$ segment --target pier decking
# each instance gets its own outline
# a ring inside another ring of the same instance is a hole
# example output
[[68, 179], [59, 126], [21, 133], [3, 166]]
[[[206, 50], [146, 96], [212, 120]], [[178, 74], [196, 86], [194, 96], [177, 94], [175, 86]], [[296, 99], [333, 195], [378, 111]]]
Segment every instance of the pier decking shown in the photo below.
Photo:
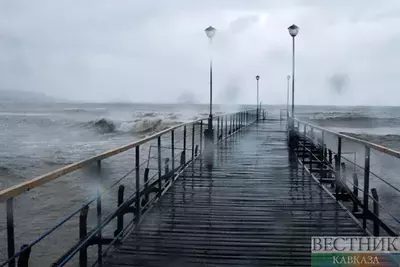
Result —
[[242, 129], [239, 133], [217, 144], [214, 156], [214, 165], [211, 171], [207, 169], [201, 156], [194, 161], [194, 166], [189, 166], [164, 195], [147, 213], [137, 227], [117, 246], [109, 251], [103, 259], [103, 266], [294, 266], [310, 266], [311, 261], [310, 246], [312, 236], [350, 236], [365, 235], [364, 231], [348, 212], [303, 169], [288, 149], [285, 130], [286, 124], [272, 120], [267, 120]]

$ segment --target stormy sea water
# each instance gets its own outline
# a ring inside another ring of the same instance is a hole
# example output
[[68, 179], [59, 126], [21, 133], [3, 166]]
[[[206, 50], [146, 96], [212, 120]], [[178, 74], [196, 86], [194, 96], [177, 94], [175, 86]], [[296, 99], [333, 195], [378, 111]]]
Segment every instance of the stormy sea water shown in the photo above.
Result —
[[[134, 104], [82, 104], [70, 103], [58, 104], [0, 103], [0, 159], [0, 188], [4, 189], [89, 157], [133, 142], [175, 125], [208, 116], [208, 106], [187, 104], [172, 105]], [[89, 200], [96, 196], [99, 180], [104, 190], [122, 177], [127, 176], [122, 182], [126, 187], [126, 192], [133, 192], [135, 180], [133, 171], [136, 152], [132, 149], [102, 161], [101, 172], [98, 172], [97, 166], [90, 166], [70, 174], [16, 197], [14, 201], [16, 244], [17, 251], [24, 244], [28, 244], [76, 210]], [[67, 251], [77, 240], [79, 231], [77, 215], [34, 247], [31, 253], [30, 266], [47, 266], [53, 263], [62, 253]], [[141, 166], [141, 178], [145, 167], [150, 167], [150, 178], [156, 169], [156, 153], [156, 140], [140, 146], [141, 165], [149, 159], [149, 165]], [[5, 220], [0, 220], [0, 257], [2, 262], [7, 258], [6, 237], [5, 204], [0, 204], [0, 213]], [[117, 186], [110, 193], [103, 196], [102, 207], [103, 215], [107, 215], [115, 209], [117, 197]], [[214, 105], [215, 115], [235, 112], [253, 107], [249, 106], [224, 106]], [[96, 224], [96, 206], [91, 205], [89, 212], [89, 230]], [[175, 131], [176, 151], [182, 148], [182, 129]], [[168, 146], [171, 138], [168, 134], [162, 137], [162, 145]], [[112, 236], [116, 224], [111, 224], [108, 233]], [[170, 150], [162, 149], [163, 154], [170, 154]], [[196, 128], [195, 135], [200, 136], [200, 129]], [[187, 130], [187, 137], [191, 136], [191, 129]], [[191, 148], [191, 144], [187, 144], [187, 148]]]
[[[207, 116], [207, 105], [110, 104], [78, 104], [74, 103], [54, 104], [25, 104], [2, 103], [0, 107], [0, 188], [3, 189], [99, 153], [130, 143], [177, 124]], [[59, 221], [81, 207], [83, 203], [96, 195], [97, 185], [100, 178], [103, 188], [108, 186], [130, 171], [134, 165], [134, 151], [128, 151], [102, 162], [100, 175], [95, 166], [78, 171], [23, 194], [14, 200], [15, 214], [16, 248], [29, 243], [52, 227]], [[318, 106], [297, 106], [296, 117], [327, 128], [386, 146], [395, 150], [400, 150], [400, 107], [340, 107]], [[77, 241], [78, 235], [78, 218], [76, 217], [65, 224], [57, 231], [32, 248], [30, 266], [48, 266]], [[400, 182], [396, 174], [400, 172], [397, 159], [372, 151], [371, 170], [397, 188], [400, 188]], [[397, 223], [393, 218], [400, 218], [396, 206], [400, 198], [400, 193], [377, 178], [371, 176], [371, 187], [376, 187], [385, 207], [390, 214], [391, 226], [397, 229]], [[351, 159], [356, 156], [356, 162], [363, 166], [364, 147], [358, 145], [343, 143], [343, 151]], [[0, 221], [0, 259], [6, 259], [6, 239], [5, 206], [1, 203], [0, 212], [4, 219]], [[116, 207], [116, 189], [109, 195], [105, 196], [103, 203], [103, 214], [110, 212]], [[222, 114], [255, 107], [253, 106], [214, 106], [215, 114]], [[268, 118], [279, 119], [283, 106], [265, 106]], [[89, 209], [89, 225], [96, 225], [95, 206]], [[141, 147], [141, 158], [148, 159], [150, 144]], [[134, 185], [134, 176], [130, 175], [124, 183], [127, 187]], [[114, 223], [108, 230], [111, 234], [115, 227]], [[361, 172], [360, 167], [354, 166], [358, 173]], [[335, 139], [331, 145], [335, 147]], [[353, 167], [350, 163], [348, 169]]]

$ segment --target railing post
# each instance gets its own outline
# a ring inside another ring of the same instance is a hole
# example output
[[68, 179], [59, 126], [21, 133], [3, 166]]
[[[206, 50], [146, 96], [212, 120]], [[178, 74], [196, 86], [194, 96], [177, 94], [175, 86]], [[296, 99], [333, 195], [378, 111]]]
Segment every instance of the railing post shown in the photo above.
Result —
[[223, 129], [224, 123], [224, 118], [225, 117], [221, 116], [221, 130], [220, 139], [223, 139], [224, 135], [224, 127]]
[[321, 152], [322, 158], [325, 162], [325, 157], [324, 153], [325, 147], [324, 140], [325, 142], [325, 131], [322, 131], [321, 142]]
[[172, 168], [172, 170], [175, 170], [175, 145], [174, 134], [174, 130], [172, 130], [171, 133], [171, 156], [172, 164], [171, 162]]
[[[99, 185], [97, 189], [97, 225], [99, 229], [98, 235], [99, 242], [97, 245], [98, 261], [101, 266], [102, 263], [102, 242], [101, 244], [102, 236], [101, 222], [102, 212], [102, 207], [101, 194], [100, 189], [101, 179], [100, 180]], [[97, 162], [97, 165], [99, 174], [101, 174], [101, 162], [99, 159]], [[99, 177], [101, 178], [101, 175]]]
[[235, 114], [232, 114], [231, 117], [232, 121], [232, 125], [231, 134], [233, 134], [235, 130]]
[[[12, 258], [14, 256], [15, 252], [14, 228], [14, 224], [13, 203], [13, 198], [9, 198], [7, 201], [6, 208], [7, 232], [7, 242], [8, 254], [8, 258]], [[9, 267], [15, 267], [15, 259], [12, 259], [8, 264]]]
[[228, 117], [229, 116], [225, 115], [225, 135], [227, 138], [228, 134]]
[[372, 196], [374, 200], [373, 205], [373, 212], [376, 217], [375, 219], [374, 217], [373, 228], [374, 236], [379, 236], [380, 229], [379, 212], [379, 199], [378, 194], [376, 188], [372, 188], [371, 190]]
[[341, 137], [338, 137], [338, 144], [337, 153], [335, 156], [335, 188], [336, 200], [340, 199], [339, 198], [339, 193], [340, 173], [340, 169], [341, 163], [340, 165], [341, 159], [341, 141]]
[[[306, 153], [306, 134], [307, 126], [308, 125], [304, 124], [303, 137], [303, 154], [302, 152], [303, 156], [303, 165], [304, 165]], [[299, 134], [300, 136], [300, 132], [299, 130]]]
[[[116, 237], [123, 231], [123, 227], [124, 221], [123, 219], [124, 215], [122, 211], [117, 217], [117, 228], [115, 232], [114, 233], [114, 237]], [[119, 207], [123, 204], [124, 200], [124, 189], [125, 189], [124, 185], [119, 185], [118, 192], [117, 208], [118, 207]]]
[[136, 190], [136, 215], [135, 219], [137, 224], [140, 222], [141, 216], [141, 211], [140, 184], [140, 146], [136, 146], [135, 149], [135, 174], [136, 180], [135, 184]]
[[232, 128], [233, 124], [232, 126], [233, 122], [233, 115], [231, 115], [233, 114], [229, 115], [230, 119], [230, 125], [229, 130], [230, 128], [229, 133], [229, 134], [233, 134], [232, 133], [233, 126]]
[[[359, 183], [358, 178], [356, 173], [353, 173], [353, 193], [356, 199], [358, 199], [358, 189]], [[354, 202], [353, 200], [353, 209], [352, 211], [353, 213], [358, 212], [358, 205], [355, 200]]]
[[200, 150], [202, 153], [203, 149], [203, 121], [201, 121], [200, 124]]
[[184, 159], [185, 164], [186, 162], [186, 143], [187, 129], [185, 124], [184, 128], [183, 137], [183, 145]]
[[[83, 241], [85, 238], [87, 234], [87, 218], [89, 207], [90, 206], [86, 206], [80, 211], [79, 222], [79, 237], [80, 241]], [[87, 265], [87, 246], [85, 245], [80, 249], [79, 254], [79, 266], [82, 267], [86, 267]]]
[[147, 191], [148, 186], [149, 172], [149, 168], [146, 168], [144, 172], [144, 189], [146, 190], [145, 199], [145, 204], [146, 206], [149, 201], [149, 193]]
[[24, 252], [19, 255], [17, 266], [20, 267], [28, 267], [29, 265], [29, 260], [31, 249], [32, 248], [27, 246], [29, 245], [23, 244], [25, 245], [21, 246], [21, 251], [27, 248]]
[[[192, 161], [193, 161], [194, 161], [195, 151], [195, 125], [193, 122], [192, 127], [192, 146], [191, 144], [192, 150]], [[192, 163], [193, 168], [194, 166], [193, 162]]]
[[162, 192], [162, 178], [161, 155], [161, 136], [158, 136], [157, 140], [158, 160], [158, 183], [159, 187], [158, 196], [160, 199]]
[[218, 115], [217, 120], [217, 140], [219, 140], [219, 136], [220, 122], [220, 118]]
[[369, 210], [369, 183], [370, 163], [370, 148], [366, 146], [365, 149], [365, 154], [364, 173], [364, 183], [363, 202], [363, 207], [364, 205], [363, 214], [363, 228], [366, 229], [367, 219], [368, 214]]

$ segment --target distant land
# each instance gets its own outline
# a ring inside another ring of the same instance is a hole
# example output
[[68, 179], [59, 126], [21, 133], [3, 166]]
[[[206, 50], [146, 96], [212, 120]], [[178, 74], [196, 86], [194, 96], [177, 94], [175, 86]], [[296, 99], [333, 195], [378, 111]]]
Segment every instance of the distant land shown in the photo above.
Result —
[[11, 103], [9, 102], [28, 103], [42, 103], [56, 102], [60, 101], [43, 93], [30, 91], [18, 90], [0, 89], [0, 102], [5, 103], [3, 102]]

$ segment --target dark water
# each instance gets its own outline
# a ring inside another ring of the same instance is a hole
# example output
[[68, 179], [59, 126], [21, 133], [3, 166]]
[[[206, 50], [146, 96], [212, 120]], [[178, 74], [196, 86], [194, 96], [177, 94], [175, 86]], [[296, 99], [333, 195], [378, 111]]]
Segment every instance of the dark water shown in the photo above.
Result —
[[[138, 104], [0, 104], [0, 185], [2, 189], [104, 151], [129, 143], [176, 124], [207, 116], [207, 105], [160, 105]], [[22, 195], [15, 200], [17, 248], [25, 243], [29, 243], [65, 216], [81, 206], [83, 202], [94, 196], [99, 176], [97, 172], [90, 168], [80, 171]], [[296, 108], [296, 116], [336, 131], [349, 133], [362, 138], [400, 151], [400, 108], [394, 107], [321, 107], [301, 106]], [[78, 232], [77, 218], [68, 223], [59, 232], [33, 248], [31, 266], [47, 266], [77, 240]], [[127, 152], [104, 162], [101, 176], [106, 186], [125, 174], [133, 165], [134, 158], [132, 152]], [[373, 165], [370, 169], [396, 186], [400, 187], [398, 176], [398, 160], [373, 152]], [[377, 179], [372, 179], [372, 186], [377, 187], [386, 207], [390, 213], [400, 217], [397, 207], [400, 194]], [[349, 159], [355, 155], [358, 163], [363, 164], [363, 147], [351, 144], [344, 144], [344, 151], [349, 153]], [[3, 260], [6, 256], [5, 223], [3, 219], [0, 223], [0, 255]], [[220, 114], [255, 107], [249, 106], [215, 106], [213, 111]], [[278, 118], [284, 106], [266, 106], [269, 117]], [[115, 206], [116, 194], [107, 195], [109, 202], [104, 207], [104, 213], [111, 212]], [[5, 217], [4, 205], [0, 204], [0, 216]], [[148, 147], [144, 147], [143, 155], [147, 156]], [[93, 210], [90, 221], [94, 223]], [[129, 179], [127, 184], [132, 186], [133, 182]], [[397, 223], [392, 222], [395, 228]]]

